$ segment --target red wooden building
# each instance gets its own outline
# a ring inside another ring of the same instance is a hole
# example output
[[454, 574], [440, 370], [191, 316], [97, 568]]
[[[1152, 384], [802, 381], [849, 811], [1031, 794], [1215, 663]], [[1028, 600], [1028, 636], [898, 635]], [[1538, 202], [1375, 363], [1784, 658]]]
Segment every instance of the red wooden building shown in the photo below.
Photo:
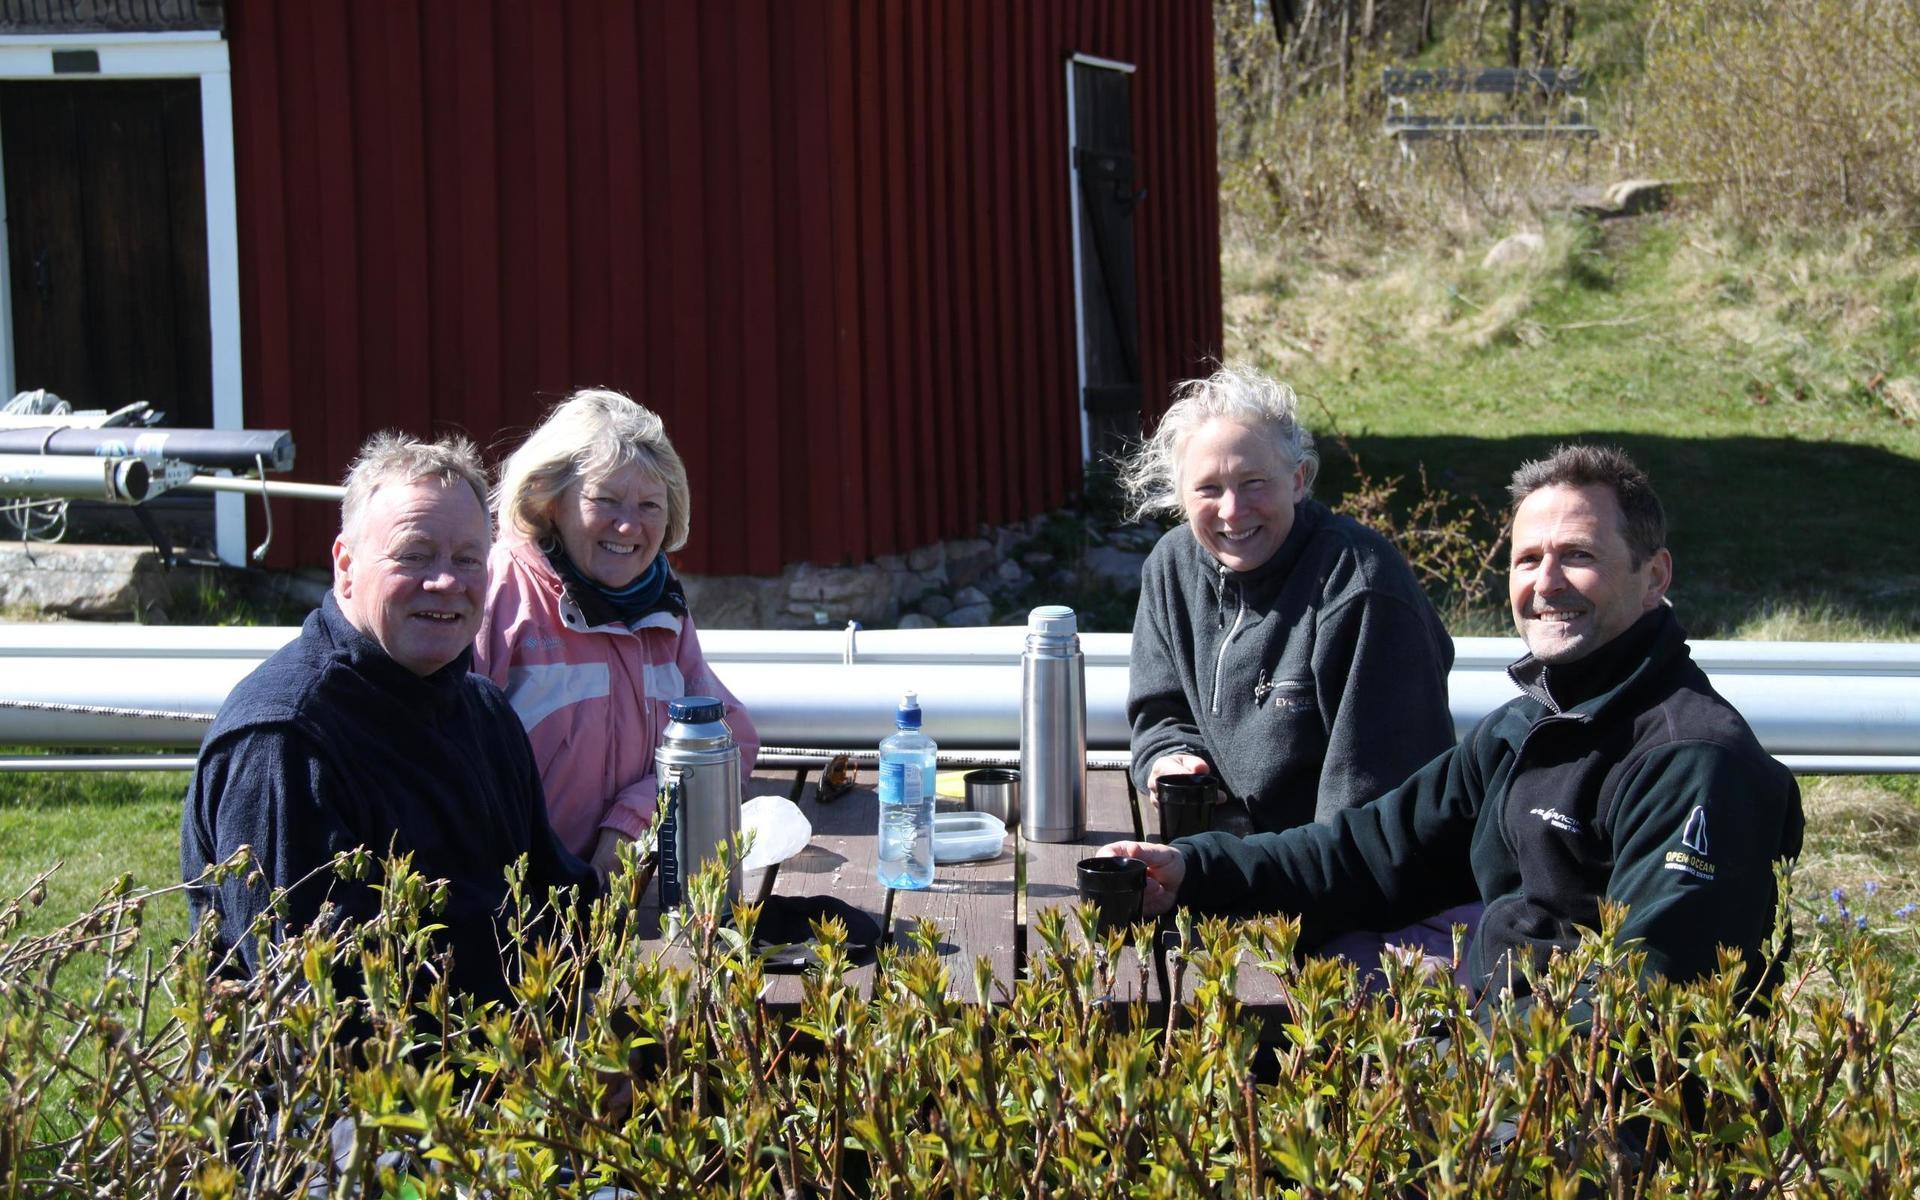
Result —
[[[198, 85], [205, 170], [213, 423], [293, 429], [302, 480], [337, 480], [356, 445], [375, 428], [461, 429], [501, 453], [562, 393], [586, 383], [622, 388], [661, 412], [694, 480], [694, 536], [679, 565], [699, 573], [770, 573], [800, 559], [826, 563], [890, 554], [1059, 506], [1076, 492], [1086, 454], [1164, 408], [1169, 382], [1198, 372], [1221, 349], [1211, 0], [230, 0], [138, 0], [186, 25], [214, 23]], [[106, 86], [127, 32], [51, 34], [0, 22], [0, 49], [66, 54], [69, 71], [0, 70], [40, 88]], [[277, 554], [321, 562], [336, 514], [310, 504], [275, 506]], [[15, 321], [29, 302], [19, 247], [10, 245]], [[74, 51], [99, 43], [95, 72], [75, 71]], [[16, 386], [59, 386], [26, 378], [14, 338]], [[0, 118], [20, 98], [0, 90]]]

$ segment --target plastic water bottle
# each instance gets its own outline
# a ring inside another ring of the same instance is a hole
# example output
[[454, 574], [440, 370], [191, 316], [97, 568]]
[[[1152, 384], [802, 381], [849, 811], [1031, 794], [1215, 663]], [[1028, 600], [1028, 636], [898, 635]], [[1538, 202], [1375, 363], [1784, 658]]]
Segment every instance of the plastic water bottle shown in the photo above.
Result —
[[877, 879], [885, 886], [897, 889], [923, 889], [930, 885], [934, 875], [933, 838], [935, 806], [936, 742], [920, 732], [921, 712], [916, 693], [909, 691], [902, 697], [896, 715], [896, 733], [880, 742]]

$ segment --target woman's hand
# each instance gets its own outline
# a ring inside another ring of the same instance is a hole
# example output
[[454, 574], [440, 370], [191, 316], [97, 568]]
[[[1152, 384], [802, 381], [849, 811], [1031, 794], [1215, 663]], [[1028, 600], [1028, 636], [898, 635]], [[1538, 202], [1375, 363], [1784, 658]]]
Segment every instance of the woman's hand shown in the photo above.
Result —
[[612, 829], [603, 828], [600, 832], [590, 863], [604, 886], [618, 864], [619, 845], [632, 839]]
[[1153, 762], [1147, 783], [1157, 802], [1157, 791], [1159, 780], [1166, 775], [1210, 774], [1210, 768], [1206, 760], [1197, 755], [1189, 753], [1173, 753], [1160, 756]]
[[1142, 842], [1124, 841], [1105, 845], [1097, 854], [1102, 857], [1124, 857], [1138, 859], [1146, 863], [1148, 875], [1142, 899], [1142, 916], [1156, 917], [1171, 910], [1184, 879], [1185, 859], [1181, 851], [1168, 845]]

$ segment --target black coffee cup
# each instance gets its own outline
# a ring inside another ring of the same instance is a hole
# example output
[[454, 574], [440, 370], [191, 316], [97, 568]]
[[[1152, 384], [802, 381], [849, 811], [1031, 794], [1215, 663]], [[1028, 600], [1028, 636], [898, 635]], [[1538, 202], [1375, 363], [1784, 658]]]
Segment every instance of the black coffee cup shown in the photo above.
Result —
[[1165, 775], [1157, 781], [1156, 788], [1160, 840], [1164, 842], [1210, 831], [1218, 793], [1218, 779], [1210, 774]]
[[1093, 904], [1097, 908], [1096, 929], [1102, 933], [1129, 926], [1141, 919], [1143, 895], [1147, 877], [1146, 863], [1140, 859], [1112, 856], [1081, 859], [1077, 866], [1078, 895], [1081, 901]]

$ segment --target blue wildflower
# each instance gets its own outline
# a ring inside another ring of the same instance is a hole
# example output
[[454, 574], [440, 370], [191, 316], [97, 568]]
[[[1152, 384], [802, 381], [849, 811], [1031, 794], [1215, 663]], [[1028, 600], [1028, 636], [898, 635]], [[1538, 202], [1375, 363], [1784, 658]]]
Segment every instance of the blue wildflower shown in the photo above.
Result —
[[1895, 918], [1904, 920], [1916, 912], [1920, 910], [1920, 904], [1908, 903], [1895, 910], [1893, 914]]
[[1844, 907], [1846, 899], [1846, 894], [1844, 888], [1837, 886], [1830, 890], [1830, 897], [1833, 902]]
[[1861, 915], [1856, 918], [1856, 927], [1863, 931], [1868, 928], [1868, 919], [1865, 915]]
[[1863, 890], [1865, 895], [1870, 898], [1876, 895], [1880, 886], [1876, 880], [1869, 880], [1863, 886]]
[[1823, 912], [1815, 914], [1816, 924], [1824, 925], [1827, 921], [1827, 914]]

